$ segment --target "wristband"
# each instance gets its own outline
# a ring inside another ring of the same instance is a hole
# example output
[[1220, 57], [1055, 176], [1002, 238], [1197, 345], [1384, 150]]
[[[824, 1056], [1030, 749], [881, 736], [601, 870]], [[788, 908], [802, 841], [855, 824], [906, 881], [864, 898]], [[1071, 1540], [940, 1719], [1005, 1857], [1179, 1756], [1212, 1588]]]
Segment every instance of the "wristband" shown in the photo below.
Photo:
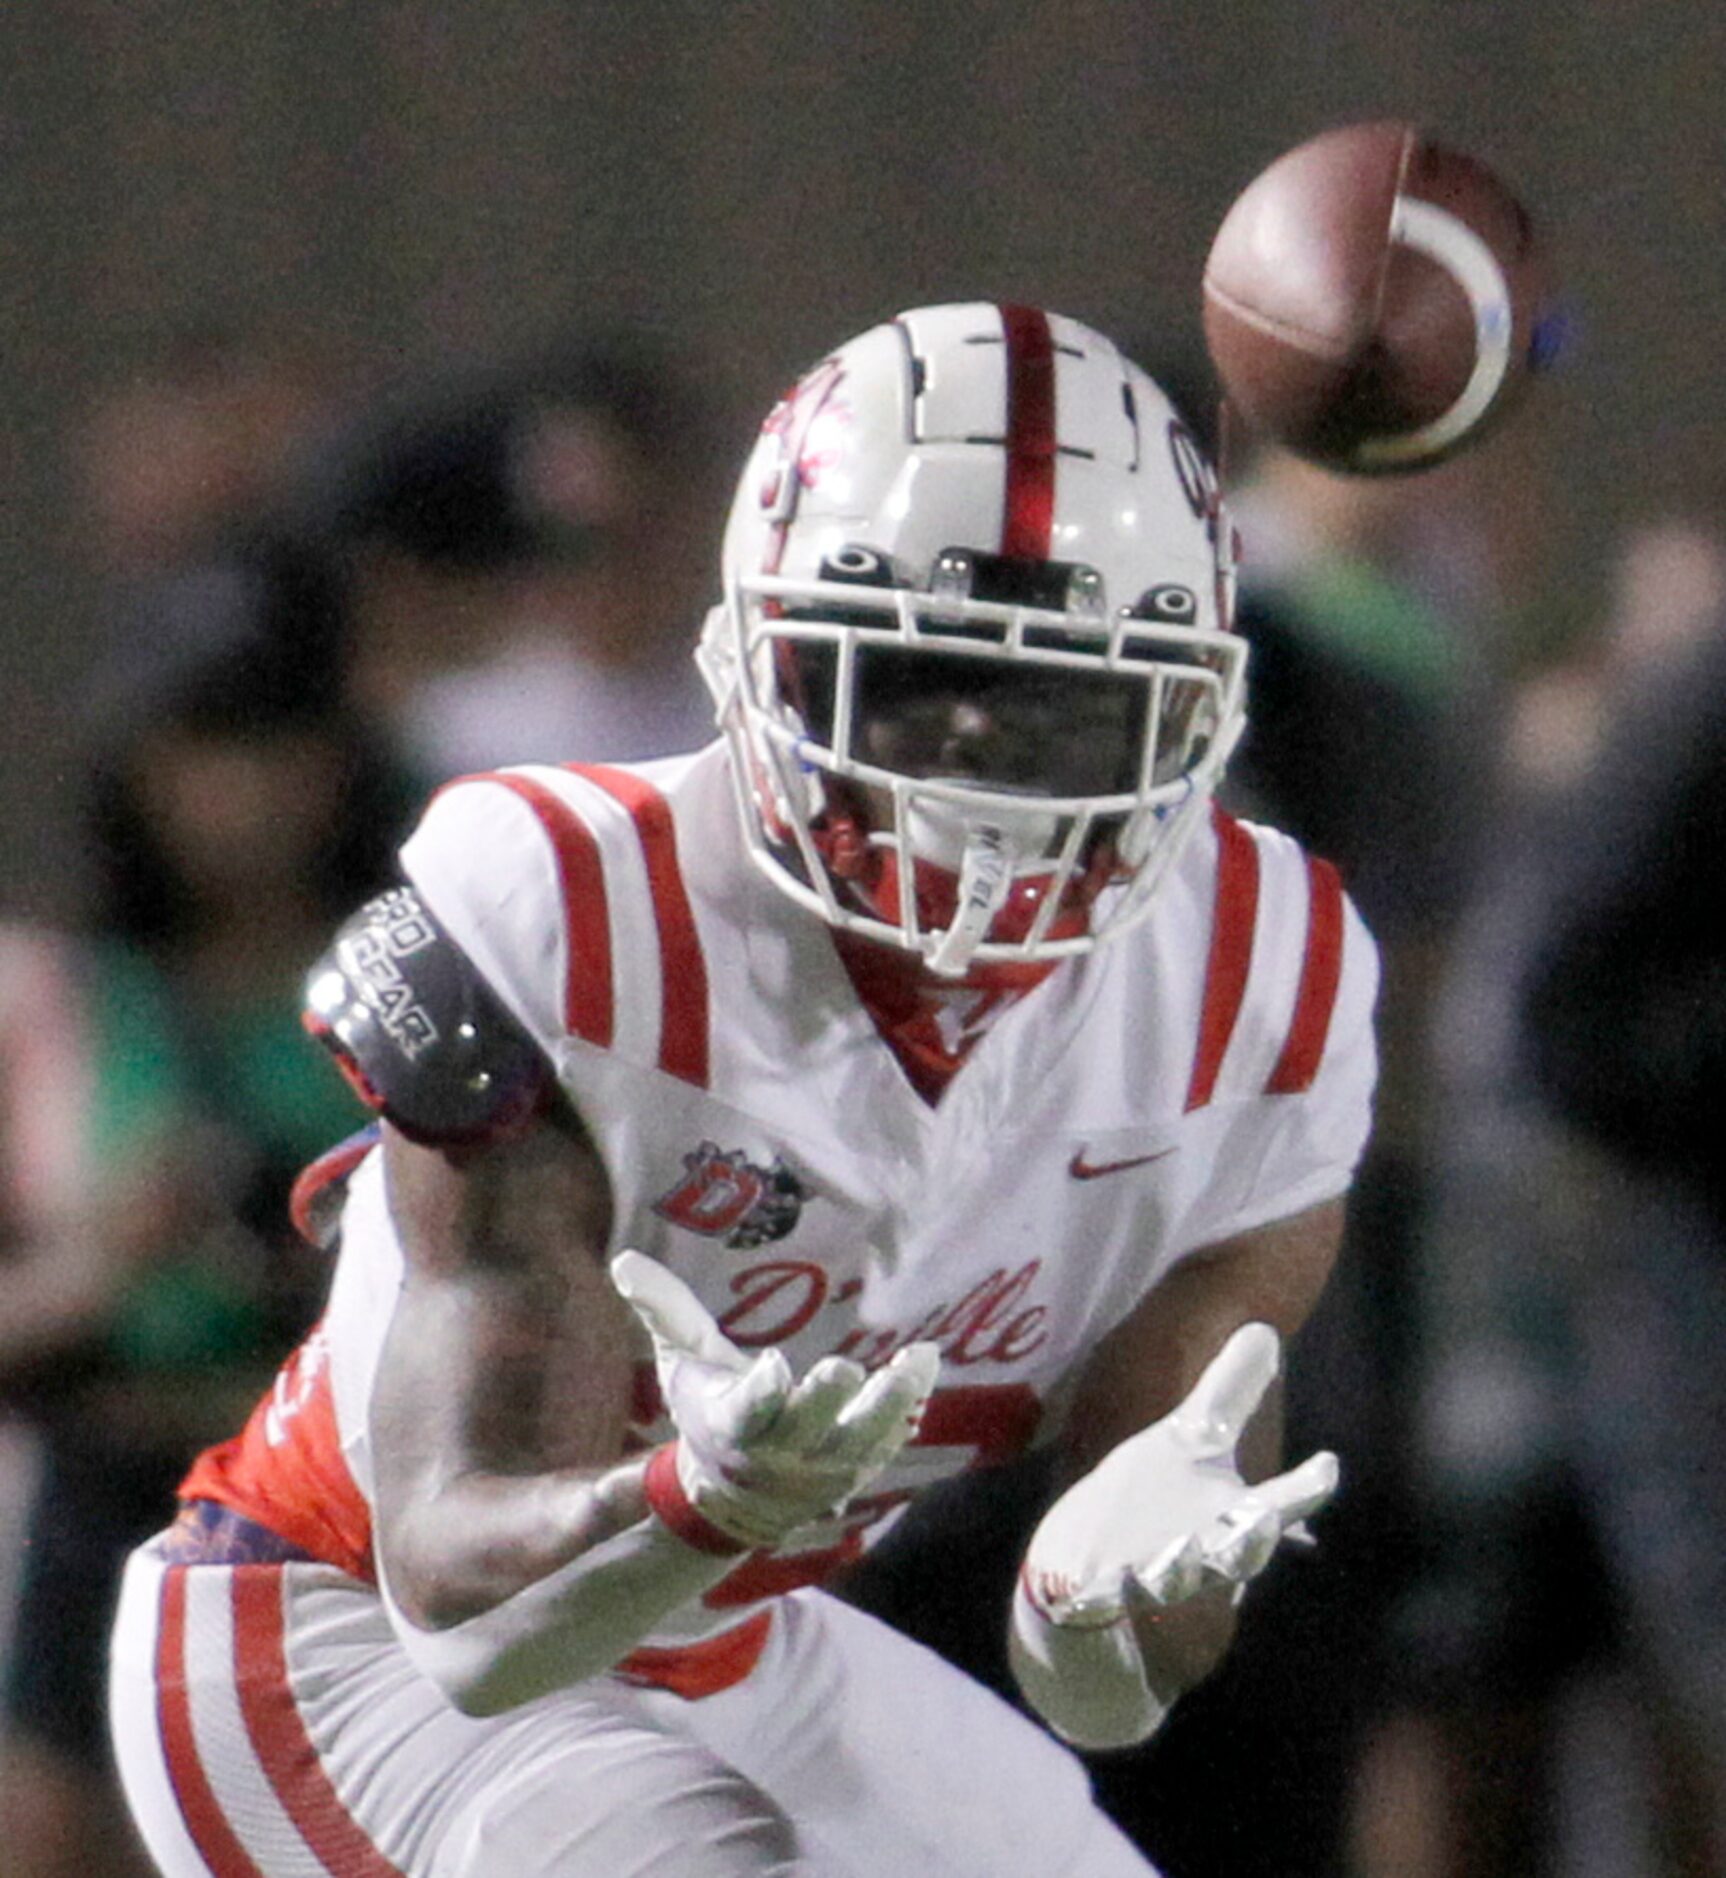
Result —
[[656, 1513], [595, 1544], [564, 1565], [486, 1611], [444, 1629], [422, 1629], [402, 1612], [391, 1592], [381, 1551], [378, 1558], [378, 1588], [393, 1628], [411, 1661], [463, 1713], [477, 1718], [496, 1714], [614, 1668], [672, 1612], [698, 1599], [735, 1568], [738, 1547], [721, 1554], [691, 1545]]
[[673, 1440], [658, 1447], [649, 1458], [643, 1479], [643, 1490], [649, 1506], [666, 1527], [692, 1549], [712, 1557], [734, 1559], [750, 1549], [747, 1544], [731, 1535], [708, 1518], [688, 1495], [679, 1472], [679, 1443]]

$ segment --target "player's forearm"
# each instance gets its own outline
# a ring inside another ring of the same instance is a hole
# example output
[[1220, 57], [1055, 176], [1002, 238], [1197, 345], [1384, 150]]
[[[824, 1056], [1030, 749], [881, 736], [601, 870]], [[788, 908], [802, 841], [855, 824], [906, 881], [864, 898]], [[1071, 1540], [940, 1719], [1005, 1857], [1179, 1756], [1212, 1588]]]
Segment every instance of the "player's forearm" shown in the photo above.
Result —
[[1237, 1628], [1235, 1587], [1220, 1586], [1198, 1593], [1181, 1604], [1163, 1608], [1142, 1605], [1131, 1612], [1131, 1628], [1140, 1653], [1148, 1686], [1166, 1707], [1215, 1671], [1232, 1643]]
[[495, 1607], [648, 1515], [641, 1479], [644, 1459], [606, 1468], [568, 1469], [528, 1476], [472, 1471], [415, 1498], [388, 1521], [385, 1535], [392, 1588], [399, 1608], [423, 1629], [445, 1629]]
[[[436, 1506], [437, 1514], [472, 1521], [463, 1529], [397, 1533], [406, 1545], [381, 1553], [380, 1587], [397, 1633], [413, 1663], [465, 1714], [496, 1714], [611, 1669], [674, 1611], [693, 1602], [735, 1566], [735, 1550], [706, 1551], [680, 1537], [646, 1508], [639, 1462], [595, 1478], [518, 1483], [497, 1479], [464, 1481]], [[407, 1608], [397, 1591], [397, 1562], [405, 1568]], [[542, 1489], [549, 1508], [535, 1506], [536, 1489]], [[570, 1506], [555, 1511], [564, 1494]]]
[[1055, 1731], [1075, 1746], [1096, 1750], [1130, 1746], [1153, 1734], [1177, 1700], [1212, 1672], [1226, 1653], [1236, 1629], [1234, 1591], [1226, 1585], [1204, 1590], [1177, 1606], [1156, 1607], [1144, 1602], [1112, 1624], [1073, 1626], [1053, 1623], [1022, 1578], [1016, 1592], [1009, 1632], [1009, 1656], [1023, 1694]]
[[[1010, 1655], [1024, 1696], [1060, 1735], [1083, 1747], [1125, 1746], [1152, 1733], [1176, 1699], [1217, 1665], [1233, 1637], [1235, 1603], [1295, 1523], [1327, 1502], [1336, 1485], [1336, 1457], [1325, 1452], [1280, 1475], [1261, 1472], [1280, 1429], [1273, 1387], [1282, 1354], [1276, 1332], [1263, 1321], [1240, 1326], [1212, 1358], [1176, 1410], [1124, 1441], [1057, 1499], [1032, 1536], [1012, 1607]], [[1255, 1468], [1255, 1484], [1242, 1477], [1242, 1464]]]
[[1235, 1626], [1229, 1588], [1203, 1591], [1180, 1605], [1124, 1612], [1115, 1622], [1077, 1625], [1054, 1622], [1023, 1577], [1016, 1590], [1009, 1632], [1009, 1656], [1023, 1695], [1056, 1733], [1077, 1747], [1100, 1750], [1131, 1746], [1155, 1732], [1177, 1700], [1212, 1671], [1227, 1651]]

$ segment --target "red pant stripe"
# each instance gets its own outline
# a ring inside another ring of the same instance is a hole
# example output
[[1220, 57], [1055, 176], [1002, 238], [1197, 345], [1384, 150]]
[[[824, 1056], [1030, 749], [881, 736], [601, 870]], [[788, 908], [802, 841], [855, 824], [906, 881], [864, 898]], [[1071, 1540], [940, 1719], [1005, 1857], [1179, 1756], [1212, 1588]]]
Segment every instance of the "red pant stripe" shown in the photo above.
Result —
[[188, 1568], [172, 1568], [163, 1573], [156, 1659], [158, 1723], [170, 1781], [183, 1819], [195, 1847], [215, 1878], [264, 1878], [225, 1818], [208, 1781], [194, 1738], [186, 1665], [186, 1592]]
[[232, 1589], [235, 1641], [235, 1669], [241, 1709], [254, 1751], [286, 1813], [313, 1853], [336, 1878], [404, 1878], [352, 1817], [330, 1781], [292, 1695], [285, 1652], [280, 1566], [245, 1566], [233, 1568]]

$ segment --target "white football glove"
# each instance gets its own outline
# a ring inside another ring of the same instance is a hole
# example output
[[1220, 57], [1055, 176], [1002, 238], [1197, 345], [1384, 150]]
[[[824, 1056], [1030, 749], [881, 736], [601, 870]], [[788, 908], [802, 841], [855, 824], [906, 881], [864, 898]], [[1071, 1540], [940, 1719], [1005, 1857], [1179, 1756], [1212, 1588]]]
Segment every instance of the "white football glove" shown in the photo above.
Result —
[[832, 1517], [874, 1480], [914, 1434], [939, 1370], [939, 1353], [931, 1342], [912, 1343], [872, 1375], [847, 1357], [823, 1357], [798, 1381], [778, 1348], [749, 1357], [727, 1339], [698, 1297], [665, 1266], [628, 1249], [611, 1262], [612, 1281], [651, 1335], [660, 1390], [676, 1430], [676, 1477], [686, 1499], [704, 1519], [744, 1547], [772, 1547], [803, 1526]]
[[1036, 1529], [1026, 1555], [1022, 1582], [1037, 1609], [1056, 1626], [1101, 1627], [1117, 1623], [1135, 1601], [1177, 1605], [1205, 1587], [1224, 1583], [1241, 1589], [1266, 1566], [1281, 1540], [1332, 1497], [1339, 1477], [1337, 1457], [1321, 1451], [1290, 1471], [1250, 1486], [1240, 1476], [1235, 1452], [1239, 1438], [1280, 1366], [1280, 1341], [1271, 1326], [1252, 1322], [1233, 1333], [1178, 1409], [1119, 1445], [1057, 1501]]

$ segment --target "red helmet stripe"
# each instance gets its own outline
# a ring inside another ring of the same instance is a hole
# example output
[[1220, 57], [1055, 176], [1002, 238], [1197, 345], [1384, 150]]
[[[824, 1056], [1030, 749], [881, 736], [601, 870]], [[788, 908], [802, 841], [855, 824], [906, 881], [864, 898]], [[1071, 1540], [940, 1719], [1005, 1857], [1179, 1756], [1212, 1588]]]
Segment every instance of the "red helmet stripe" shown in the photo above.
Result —
[[1007, 389], [1006, 473], [1001, 553], [1005, 556], [1041, 560], [1049, 557], [1053, 523], [1056, 438], [1055, 413], [1055, 354], [1047, 315], [1037, 308], [1006, 304], [1000, 308], [1005, 341]]

